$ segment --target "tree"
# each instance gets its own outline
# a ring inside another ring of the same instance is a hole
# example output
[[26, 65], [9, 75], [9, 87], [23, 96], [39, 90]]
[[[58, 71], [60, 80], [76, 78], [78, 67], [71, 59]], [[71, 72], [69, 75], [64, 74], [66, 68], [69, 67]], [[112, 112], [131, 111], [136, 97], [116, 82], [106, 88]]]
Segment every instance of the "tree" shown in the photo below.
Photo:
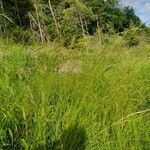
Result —
[[124, 25], [127, 29], [130, 25], [131, 24], [132, 24], [136, 26], [140, 26], [141, 22], [138, 16], [136, 16], [133, 8], [128, 6], [126, 7], [124, 7], [124, 14], [125, 16]]
[[12, 34], [17, 28], [17, 33], [20, 32], [25, 32], [29, 30], [31, 34], [32, 33], [36, 34], [36, 39], [42, 42], [46, 42], [46, 41], [58, 39], [62, 41], [64, 40], [66, 43], [70, 43], [73, 39], [77, 39], [84, 36], [89, 35], [94, 35], [98, 29], [105, 33], [121, 32], [130, 27], [131, 24], [137, 26], [141, 26], [141, 22], [139, 18], [135, 14], [133, 8], [129, 7], [121, 7], [118, 2], [118, 0], [0, 0], [0, 31], [5, 35], [7, 33]]

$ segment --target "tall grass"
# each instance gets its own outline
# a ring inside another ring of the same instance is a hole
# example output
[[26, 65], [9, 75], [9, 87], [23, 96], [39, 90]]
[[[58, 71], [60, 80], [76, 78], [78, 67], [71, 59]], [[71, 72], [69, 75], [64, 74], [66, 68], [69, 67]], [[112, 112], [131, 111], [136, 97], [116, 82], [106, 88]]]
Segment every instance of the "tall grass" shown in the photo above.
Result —
[[[25, 149], [28, 150], [79, 150], [124, 150], [128, 149], [137, 150], [146, 150], [150, 149], [150, 91], [150, 45], [144, 44], [136, 47], [128, 48], [120, 41], [113, 39], [112, 41], [102, 45], [93, 42], [92, 46], [87, 43], [85, 49], [71, 50], [65, 48], [54, 44], [34, 46], [23, 46], [7, 42], [1, 42], [0, 49], [0, 112], [0, 149], [17, 150]], [[56, 68], [62, 63], [69, 59], [81, 60], [83, 63], [83, 72], [78, 74], [71, 73], [59, 74]]]

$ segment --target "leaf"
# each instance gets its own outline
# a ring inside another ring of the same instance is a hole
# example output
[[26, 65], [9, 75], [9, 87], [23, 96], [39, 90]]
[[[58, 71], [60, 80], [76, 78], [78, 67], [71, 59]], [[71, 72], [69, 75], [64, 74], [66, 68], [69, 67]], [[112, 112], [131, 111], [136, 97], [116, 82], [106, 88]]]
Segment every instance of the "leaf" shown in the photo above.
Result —
[[12, 19], [10, 19], [7, 15], [3, 14], [0, 14], [0, 16], [4, 17], [5, 18], [12, 23], [14, 23]]

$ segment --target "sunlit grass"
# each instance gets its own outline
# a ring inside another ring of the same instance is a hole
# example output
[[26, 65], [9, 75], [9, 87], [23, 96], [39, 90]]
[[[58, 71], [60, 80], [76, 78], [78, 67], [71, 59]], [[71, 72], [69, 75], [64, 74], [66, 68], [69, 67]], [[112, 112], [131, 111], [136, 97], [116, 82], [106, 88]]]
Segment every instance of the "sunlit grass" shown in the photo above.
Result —
[[[121, 42], [114, 39], [114, 43], [112, 42], [102, 45], [96, 43], [85, 48], [72, 50], [53, 44], [37, 46], [23, 46], [10, 43], [2, 42], [0, 46], [0, 105], [0, 149], [28, 149], [75, 150], [122, 150], [129, 149], [148, 150], [150, 147], [150, 120], [149, 122], [150, 113], [150, 45], [142, 45], [130, 48], [124, 46]], [[57, 69], [60, 64], [71, 59], [83, 61], [82, 73], [75, 74], [71, 73], [59, 74]]]

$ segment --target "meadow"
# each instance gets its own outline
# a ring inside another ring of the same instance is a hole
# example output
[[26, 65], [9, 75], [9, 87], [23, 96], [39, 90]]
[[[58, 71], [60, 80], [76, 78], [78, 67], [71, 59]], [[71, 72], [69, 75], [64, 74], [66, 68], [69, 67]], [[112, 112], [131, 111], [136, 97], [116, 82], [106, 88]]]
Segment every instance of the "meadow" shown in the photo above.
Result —
[[[101, 42], [90, 39], [74, 47], [66, 48], [56, 43], [28, 45], [15, 44], [15, 43], [1, 39], [0, 44], [0, 133], [0, 149], [15, 150], [131, 150], [150, 150], [150, 47], [149, 43], [142, 43], [137, 46], [128, 47], [120, 37], [116, 37], [103, 44]], [[69, 60], [74, 61], [81, 61], [81, 71], [75, 73], [71, 71], [59, 73], [59, 66]]]

